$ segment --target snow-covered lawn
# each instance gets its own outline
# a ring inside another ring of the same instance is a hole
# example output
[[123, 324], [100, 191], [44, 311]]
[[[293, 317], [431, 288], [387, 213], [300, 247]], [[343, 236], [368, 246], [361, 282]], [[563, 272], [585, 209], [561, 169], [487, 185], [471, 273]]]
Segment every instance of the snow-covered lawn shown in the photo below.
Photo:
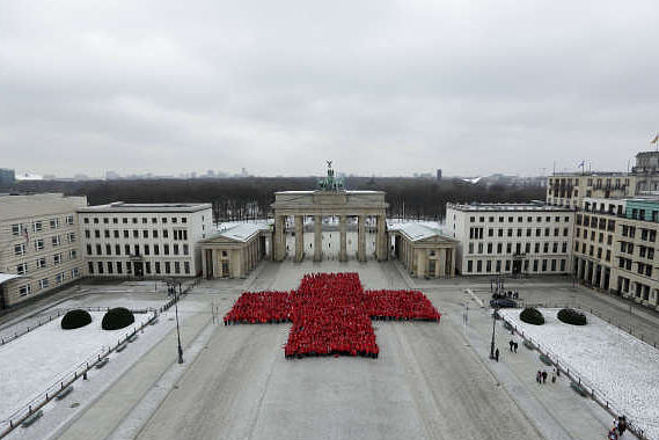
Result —
[[0, 422], [5, 420], [24, 405], [71, 372], [80, 364], [108, 347], [116, 344], [119, 339], [131, 332], [152, 315], [135, 314], [136, 321], [134, 325], [123, 329], [112, 331], [101, 330], [102, 313], [91, 313], [93, 322], [83, 328], [72, 330], [62, 330], [60, 326], [61, 317], [0, 347]]
[[612, 406], [627, 416], [634, 424], [643, 428], [648, 438], [659, 439], [659, 350], [592, 315], [587, 313], [588, 322], [587, 326], [574, 326], [563, 323], [557, 319], [556, 315], [559, 309], [540, 309], [546, 320], [545, 325], [537, 326], [524, 323], [519, 319], [520, 310], [499, 310], [504, 318], [540, 345], [543, 351], [547, 351], [561, 363], [580, 376], [587, 386], [592, 387], [605, 396]]

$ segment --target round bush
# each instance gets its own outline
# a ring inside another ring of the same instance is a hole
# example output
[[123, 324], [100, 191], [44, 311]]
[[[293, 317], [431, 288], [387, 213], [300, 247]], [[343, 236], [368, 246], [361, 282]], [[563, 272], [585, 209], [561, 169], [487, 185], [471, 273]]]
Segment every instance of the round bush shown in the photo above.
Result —
[[124, 328], [134, 323], [135, 319], [133, 313], [129, 310], [122, 307], [119, 307], [108, 310], [104, 316], [102, 322], [102, 328], [105, 330], [115, 330]]
[[566, 308], [559, 310], [557, 317], [560, 321], [568, 324], [575, 325], [587, 325], [587, 319], [584, 313], [581, 312], [574, 309]]
[[91, 315], [87, 311], [80, 309], [76, 309], [70, 311], [65, 314], [61, 321], [61, 328], [65, 330], [81, 328], [91, 323], [92, 319]]
[[520, 314], [520, 318], [523, 322], [535, 325], [541, 325], [545, 323], [545, 320], [541, 312], [535, 308], [529, 307], [531, 308], [525, 308]]

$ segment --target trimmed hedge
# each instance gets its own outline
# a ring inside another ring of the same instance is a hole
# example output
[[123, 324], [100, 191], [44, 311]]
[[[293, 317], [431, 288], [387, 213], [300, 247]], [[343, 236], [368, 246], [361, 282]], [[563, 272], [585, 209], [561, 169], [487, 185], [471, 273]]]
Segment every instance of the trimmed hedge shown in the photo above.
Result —
[[569, 308], [565, 308], [558, 311], [557, 318], [562, 322], [573, 325], [578, 325], [582, 326], [587, 324], [587, 319], [585, 314], [577, 310]]
[[92, 318], [90, 314], [86, 311], [81, 309], [77, 309], [69, 311], [65, 314], [61, 321], [61, 328], [65, 330], [75, 329], [84, 327], [92, 322]]
[[520, 318], [523, 322], [535, 325], [541, 325], [545, 323], [545, 320], [541, 312], [535, 308], [529, 307], [531, 308], [525, 308], [520, 314]]
[[102, 322], [102, 328], [105, 330], [115, 330], [124, 328], [132, 324], [135, 320], [134, 316], [132, 312], [126, 308], [122, 307], [119, 307], [108, 310], [104, 316]]

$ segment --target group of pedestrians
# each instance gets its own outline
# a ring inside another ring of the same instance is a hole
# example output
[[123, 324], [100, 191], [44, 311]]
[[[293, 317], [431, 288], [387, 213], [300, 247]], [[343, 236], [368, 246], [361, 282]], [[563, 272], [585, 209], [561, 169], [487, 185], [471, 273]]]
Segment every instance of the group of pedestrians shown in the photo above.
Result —
[[607, 439], [612, 440], [617, 440], [622, 437], [624, 433], [628, 428], [626, 416], [622, 415], [613, 420], [613, 424], [608, 434]]
[[[536, 382], [539, 384], [546, 384], [547, 380], [550, 376], [550, 373], [543, 369], [542, 370], [538, 370], [536, 373]], [[560, 374], [560, 372], [555, 366], [552, 370], [551, 375], [551, 383], [555, 383], [557, 379], [557, 378]]]
[[510, 351], [516, 353], [517, 353], [519, 345], [520, 344], [516, 341], [512, 339], [509, 342]]

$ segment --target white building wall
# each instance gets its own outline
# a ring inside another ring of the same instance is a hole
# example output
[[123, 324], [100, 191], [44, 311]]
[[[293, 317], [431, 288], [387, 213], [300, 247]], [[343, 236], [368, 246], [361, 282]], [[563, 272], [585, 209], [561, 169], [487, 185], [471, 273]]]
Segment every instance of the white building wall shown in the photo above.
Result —
[[515, 272], [517, 263], [519, 274], [556, 274], [569, 273], [571, 269], [571, 254], [574, 213], [566, 210], [540, 209], [523, 210], [518, 207], [507, 209], [502, 204], [500, 210], [485, 210], [479, 211], [472, 208], [460, 209], [460, 205], [448, 205], [447, 206], [447, 224], [450, 232], [460, 242], [457, 253], [456, 269], [463, 275], [509, 274]]
[[94, 207], [90, 207], [80, 212], [81, 233], [86, 275], [98, 277], [131, 277], [140, 276], [148, 278], [179, 277], [195, 277], [201, 269], [201, 258], [197, 242], [207, 236], [212, 224], [212, 213], [209, 204], [202, 209], [193, 209], [175, 212], [169, 210], [140, 212], [128, 208], [114, 207], [111, 212], [98, 206], [98, 212], [94, 212]]
[[4, 291], [4, 306], [9, 306], [46, 293], [76, 280], [83, 274], [83, 259], [80, 250], [80, 238], [76, 209], [87, 205], [86, 197], [67, 197], [57, 193], [46, 193], [33, 195], [0, 197], [0, 272], [15, 274], [21, 274], [22, 278], [6, 282], [2, 287]]

